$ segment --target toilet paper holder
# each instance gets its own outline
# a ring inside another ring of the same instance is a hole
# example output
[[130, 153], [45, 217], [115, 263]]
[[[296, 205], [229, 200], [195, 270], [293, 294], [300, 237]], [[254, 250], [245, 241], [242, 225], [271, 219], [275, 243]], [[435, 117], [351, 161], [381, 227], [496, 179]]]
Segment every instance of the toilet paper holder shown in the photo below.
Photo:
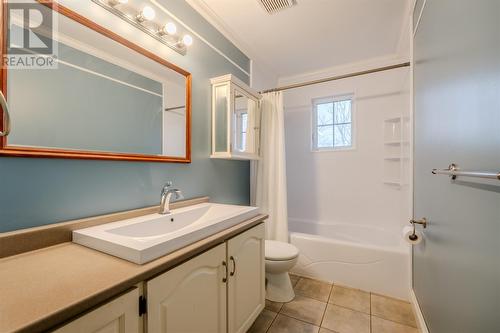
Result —
[[424, 218], [417, 220], [412, 219], [411, 218], [410, 223], [413, 227], [413, 231], [411, 235], [408, 237], [412, 240], [415, 240], [419, 237], [416, 235], [415, 224], [419, 224], [423, 226], [424, 230], [427, 226], [427, 220], [424, 216]]
[[426, 228], [427, 226], [427, 220], [425, 217], [419, 220], [410, 219], [412, 220], [410, 220], [410, 224], [412, 224], [415, 228], [415, 224], [419, 224], [423, 226], [423, 228]]

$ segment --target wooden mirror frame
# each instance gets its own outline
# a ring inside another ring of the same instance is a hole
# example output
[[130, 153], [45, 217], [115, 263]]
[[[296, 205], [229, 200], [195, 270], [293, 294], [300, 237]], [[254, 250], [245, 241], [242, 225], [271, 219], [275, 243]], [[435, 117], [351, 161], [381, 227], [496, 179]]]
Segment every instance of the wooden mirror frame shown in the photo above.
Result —
[[[115, 41], [148, 58], [177, 72], [186, 78], [186, 153], [185, 157], [174, 157], [153, 155], [122, 153], [100, 152], [80, 150], [72, 150], [52, 148], [20, 147], [9, 147], [7, 143], [7, 137], [0, 137], [0, 156], [47, 158], [82, 159], [132, 161], [157, 162], [191, 163], [191, 87], [192, 77], [190, 73], [138, 45], [131, 42], [125, 38], [103, 27], [81, 15], [59, 4], [55, 1], [39, 0], [35, 0], [39, 3], [66, 17], [71, 19]], [[2, 20], [0, 32], [0, 51], [3, 59], [6, 53], [7, 47], [7, 37], [6, 39], [8, 21], [7, 8], [8, 4], [2, 1], [0, 8], [0, 16]], [[2, 66], [0, 69], [0, 88], [7, 99], [7, 69]], [[0, 113], [0, 131], [4, 131], [3, 110]]]

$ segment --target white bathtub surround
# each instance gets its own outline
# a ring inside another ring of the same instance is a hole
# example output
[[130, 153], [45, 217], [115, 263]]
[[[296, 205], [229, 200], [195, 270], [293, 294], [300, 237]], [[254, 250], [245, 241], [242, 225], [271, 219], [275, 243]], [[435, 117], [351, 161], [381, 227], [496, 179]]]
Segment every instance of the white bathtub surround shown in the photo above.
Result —
[[256, 185], [255, 189], [256, 195], [255, 204], [264, 212], [270, 216], [266, 223], [266, 238], [284, 242], [288, 242], [288, 229], [286, 172], [284, 122], [283, 96], [281, 92], [264, 93], [261, 103], [261, 157], [257, 164], [257, 168]]
[[[409, 68], [393, 70], [291, 90], [285, 92], [285, 122], [289, 218], [299, 220], [305, 220], [315, 223], [333, 223], [364, 224], [382, 228], [402, 227], [407, 225], [411, 214], [410, 186], [386, 185], [385, 181], [393, 178], [392, 171], [397, 174], [401, 163], [396, 154], [402, 144], [411, 146], [407, 143], [393, 142], [385, 138], [384, 128], [386, 119], [409, 115], [410, 106], [409, 93]], [[353, 95], [353, 122], [356, 148], [349, 150], [312, 152], [312, 100], [319, 97]], [[404, 179], [399, 179], [400, 183], [409, 184], [411, 179], [409, 170], [400, 173]], [[405, 159], [405, 166], [411, 165], [411, 160]]]
[[290, 222], [291, 236], [291, 243], [297, 247], [300, 253], [298, 262], [291, 272], [299, 275], [306, 276], [355, 288], [382, 294], [404, 300], [409, 300], [410, 283], [409, 254], [409, 245], [403, 242], [399, 234], [400, 230], [390, 230], [367, 226], [344, 224], [316, 224], [300, 222]]

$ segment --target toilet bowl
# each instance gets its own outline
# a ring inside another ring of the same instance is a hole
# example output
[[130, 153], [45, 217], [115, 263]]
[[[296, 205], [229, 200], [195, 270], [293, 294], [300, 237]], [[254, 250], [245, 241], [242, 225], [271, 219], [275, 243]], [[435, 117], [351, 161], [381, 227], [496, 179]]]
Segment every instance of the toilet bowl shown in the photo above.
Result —
[[266, 286], [266, 299], [276, 302], [290, 302], [295, 296], [288, 272], [296, 263], [298, 259], [299, 251], [294, 245], [283, 242], [270, 240], [265, 240], [265, 265], [267, 285]]

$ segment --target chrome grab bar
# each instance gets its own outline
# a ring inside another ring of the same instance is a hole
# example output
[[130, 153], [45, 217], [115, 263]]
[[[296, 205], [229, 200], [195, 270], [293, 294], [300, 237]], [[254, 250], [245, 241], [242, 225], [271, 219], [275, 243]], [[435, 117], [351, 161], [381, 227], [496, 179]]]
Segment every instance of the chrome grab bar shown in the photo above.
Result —
[[496, 173], [494, 172], [471, 171], [461, 171], [456, 164], [453, 163], [449, 165], [448, 169], [441, 170], [439, 169], [433, 169], [431, 174], [437, 174], [448, 175], [454, 180], [459, 176], [471, 177], [482, 178], [493, 179], [500, 180], [500, 171]]
[[3, 124], [2, 131], [0, 131], [0, 137], [5, 137], [9, 135], [11, 128], [10, 117], [7, 103], [5, 97], [1, 91], [0, 92], [0, 104], [3, 111]]

